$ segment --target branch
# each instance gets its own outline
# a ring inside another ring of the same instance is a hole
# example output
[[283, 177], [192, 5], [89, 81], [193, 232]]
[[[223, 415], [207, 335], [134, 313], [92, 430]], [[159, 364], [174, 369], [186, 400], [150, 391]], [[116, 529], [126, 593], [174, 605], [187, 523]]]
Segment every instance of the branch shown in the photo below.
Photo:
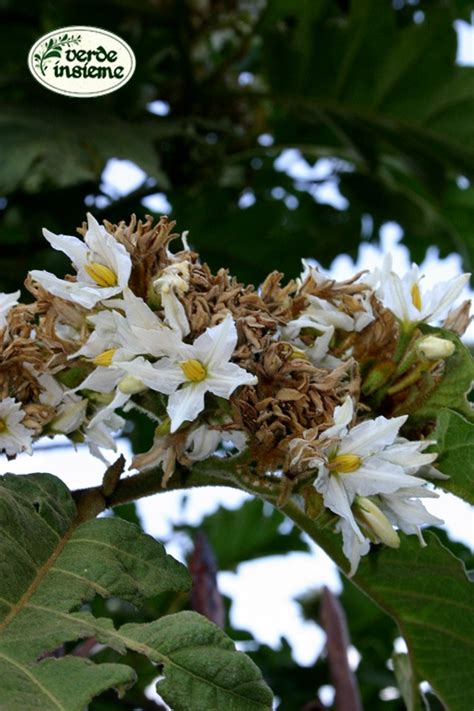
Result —
[[177, 464], [174, 474], [165, 489], [162, 484], [162, 470], [157, 468], [119, 480], [113, 492], [104, 492], [103, 485], [75, 491], [73, 495], [78, 511], [78, 515], [82, 521], [94, 517], [107, 508], [130, 502], [156, 494], [176, 490], [207, 486], [226, 486], [259, 496], [273, 503], [277, 500], [281, 487], [281, 480], [277, 477], [267, 476], [263, 478], [249, 473], [248, 464], [250, 456], [246, 453], [230, 458], [212, 457], [204, 462], [197, 462], [191, 470]]

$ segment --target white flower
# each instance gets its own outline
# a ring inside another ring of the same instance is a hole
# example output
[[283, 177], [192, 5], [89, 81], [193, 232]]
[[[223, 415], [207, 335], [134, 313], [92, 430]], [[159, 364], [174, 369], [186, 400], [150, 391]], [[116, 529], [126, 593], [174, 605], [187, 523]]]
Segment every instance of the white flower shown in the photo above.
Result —
[[[346, 332], [363, 330], [374, 318], [370, 302], [366, 296], [358, 295], [352, 297], [353, 303], [357, 302], [357, 309], [350, 315], [343, 310], [342, 302], [338, 305], [313, 295], [307, 295], [309, 305], [297, 318], [289, 322], [282, 330], [282, 335], [284, 339], [291, 341], [298, 337], [302, 330], [306, 328], [311, 329], [317, 334], [312, 348], [307, 348], [303, 342], [299, 340], [294, 344], [299, 348], [303, 349], [312, 362], [316, 364], [322, 364], [328, 352], [330, 342], [337, 328]], [[340, 362], [332, 357], [325, 363], [329, 367], [334, 367]]]
[[18, 304], [18, 299], [20, 295], [20, 290], [9, 294], [5, 293], [0, 293], [0, 329], [2, 329], [6, 326], [7, 322], [6, 317], [11, 309], [14, 305]]
[[165, 314], [165, 318], [170, 327], [181, 333], [183, 337], [189, 334], [190, 330], [183, 304], [179, 301], [178, 296], [184, 294], [189, 290], [190, 268], [190, 263], [187, 261], [180, 261], [172, 264], [164, 269], [158, 278], [153, 281], [153, 287], [156, 293], [160, 295], [162, 304]]
[[[174, 446], [167, 434], [156, 434], [151, 448], [146, 452], [135, 455], [130, 466], [140, 471], [145, 471], [156, 468], [161, 467], [163, 471], [163, 476], [161, 484], [163, 488], [165, 488], [174, 471], [176, 460], [176, 451]], [[157, 431], [161, 428], [157, 427]]]
[[87, 398], [82, 398], [74, 394], [70, 394], [65, 397], [64, 401], [58, 409], [56, 415], [49, 425], [51, 430], [58, 433], [69, 434], [75, 431], [81, 426], [85, 419], [88, 402]]
[[239, 451], [245, 448], [246, 444], [246, 437], [244, 433], [237, 430], [223, 431], [212, 429], [208, 426], [204, 424], [191, 430], [186, 438], [185, 447], [185, 455], [192, 461], [202, 461], [213, 455], [221, 443], [228, 444]]
[[206, 459], [211, 456], [215, 452], [221, 441], [221, 432], [211, 429], [206, 425], [200, 425], [189, 433], [186, 439], [185, 446], [185, 453], [191, 461], [201, 461]]
[[[189, 326], [184, 312], [184, 307], [172, 293], [171, 301], [177, 302], [183, 310], [179, 325], [173, 325], [172, 319], [167, 319], [167, 326], [161, 320], [140, 297], [135, 296], [130, 289], [126, 289], [123, 295], [124, 305], [127, 324], [131, 338], [127, 340], [129, 335], [124, 333], [123, 340], [129, 351], [138, 354], [145, 354], [157, 357], [174, 354], [180, 346], [184, 332], [189, 333]], [[186, 319], [185, 326], [182, 318]]]
[[32, 431], [20, 423], [25, 418], [25, 413], [21, 407], [21, 403], [17, 402], [12, 397], [8, 397], [0, 401], [0, 451], [4, 451], [8, 456], [13, 456], [23, 451], [26, 451], [32, 455]]
[[235, 364], [229, 362], [237, 343], [237, 332], [231, 314], [227, 315], [219, 325], [209, 328], [197, 338], [193, 345], [183, 344], [173, 357], [164, 357], [152, 364], [140, 357], [128, 363], [121, 363], [120, 367], [125, 371], [141, 379], [148, 387], [169, 396], [167, 411], [171, 419], [171, 432], [175, 432], [184, 421], [193, 421], [204, 408], [204, 396], [208, 391], [220, 397], [228, 399], [236, 388], [245, 384], [256, 384], [257, 378]]
[[96, 221], [94, 217], [88, 213], [88, 227], [84, 241], [72, 236], [57, 235], [44, 228], [43, 234], [52, 247], [65, 253], [71, 260], [77, 272], [77, 282], [63, 280], [48, 272], [35, 269], [29, 273], [40, 285], [51, 293], [66, 300], [75, 302], [86, 308], [93, 308], [98, 302], [121, 293], [128, 283], [131, 271], [131, 259], [126, 249]]
[[87, 319], [96, 327], [85, 344], [69, 358], [75, 358], [82, 356], [91, 358], [96, 367], [74, 391], [87, 389], [102, 393], [115, 393], [110, 403], [96, 414], [91, 422], [95, 424], [107, 417], [116, 409], [124, 406], [132, 395], [145, 389], [145, 385], [134, 367], [124, 372], [121, 366], [123, 362], [131, 361], [140, 367], [141, 359], [131, 360], [140, 354], [147, 354], [155, 357], [174, 354], [182, 345], [180, 335], [164, 324], [143, 301], [126, 288], [123, 294], [123, 300], [116, 304], [125, 310], [125, 317], [117, 311], [103, 310]]
[[386, 255], [381, 269], [376, 270], [372, 278], [374, 284], [378, 283], [376, 293], [386, 307], [403, 323], [417, 323], [423, 321], [434, 321], [443, 317], [459, 296], [469, 279], [470, 274], [464, 274], [443, 282], [439, 282], [430, 289], [426, 290], [422, 289], [422, 278], [417, 265], [413, 264], [411, 269], [402, 277], [398, 276], [392, 269], [391, 255]]
[[74, 393], [68, 392], [54, 377], [47, 373], [37, 375], [37, 378], [42, 388], [42, 391], [39, 396], [39, 401], [43, 404], [56, 408], [56, 415], [49, 424], [49, 428], [54, 432], [68, 434], [78, 429], [85, 419], [88, 400], [80, 397]]
[[426, 545], [423, 538], [420, 526], [425, 524], [430, 525], [442, 525], [444, 521], [429, 513], [419, 499], [422, 498], [438, 498], [438, 494], [425, 488], [417, 487], [409, 489], [403, 489], [392, 494], [388, 495], [382, 495], [378, 497], [378, 504], [392, 524], [395, 525], [407, 534], [416, 534], [422, 545]]
[[[123, 299], [115, 302], [116, 306], [124, 310], [125, 316], [114, 310], [104, 310], [88, 317], [88, 321], [94, 325], [94, 330], [85, 344], [69, 358], [75, 358], [81, 356], [95, 359], [97, 365], [105, 364], [109, 365], [111, 360], [128, 360], [137, 355], [144, 354], [156, 357], [173, 354], [181, 344], [181, 334], [166, 326], [141, 298], [134, 295], [130, 289], [126, 288], [123, 294]], [[101, 363], [101, 354], [106, 363]]]
[[[328, 440], [325, 460], [315, 460], [314, 464], [320, 470], [314, 486], [322, 496], [326, 507], [341, 517], [340, 527], [344, 540], [344, 552], [351, 551], [351, 575], [355, 572], [361, 552], [368, 550], [364, 535], [355, 518], [352, 507], [356, 497], [365, 497], [377, 495], [391, 495], [398, 491], [423, 485], [426, 481], [412, 475], [421, 467], [434, 461], [436, 454], [425, 454], [421, 452], [432, 442], [408, 441], [398, 437], [399, 428], [405, 423], [407, 416], [388, 419], [382, 416], [361, 423], [350, 429], [349, 425], [353, 417], [353, 404], [349, 395], [342, 406], [335, 408], [333, 425], [321, 435], [321, 441]], [[354, 535], [358, 542], [351, 540]]]
[[108, 412], [106, 417], [104, 417], [99, 421], [89, 423], [84, 432], [85, 440], [92, 455], [98, 458], [108, 465], [109, 463], [100, 450], [100, 448], [111, 449], [117, 452], [117, 446], [112, 433], [118, 432], [125, 424], [125, 420], [113, 412]]

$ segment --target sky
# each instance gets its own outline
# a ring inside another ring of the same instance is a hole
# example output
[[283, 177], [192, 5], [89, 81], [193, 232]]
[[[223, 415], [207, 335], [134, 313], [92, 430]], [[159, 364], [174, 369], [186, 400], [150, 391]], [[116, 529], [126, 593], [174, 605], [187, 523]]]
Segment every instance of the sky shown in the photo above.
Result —
[[[294, 598], [325, 584], [335, 591], [340, 590], [340, 579], [334, 565], [324, 553], [311, 543], [311, 553], [295, 553], [242, 564], [236, 573], [220, 573], [218, 580], [220, 590], [233, 599], [232, 617], [234, 626], [249, 630], [262, 642], [276, 648], [282, 635], [289, 640], [298, 663], [305, 665], [312, 663], [324, 645], [324, 635], [314, 623], [303, 621]], [[248, 497], [232, 490], [216, 489], [188, 491], [183, 509], [183, 493], [169, 492], [138, 501], [138, 511], [146, 531], [163, 542], [170, 538], [173, 523], [197, 523], [220, 505], [235, 509]], [[57, 438], [54, 443], [46, 439], [38, 443], [33, 460], [25, 454], [8, 464], [7, 470], [19, 474], [34, 471], [46, 471], [58, 475], [71, 489], [100, 484], [104, 465], [81, 446], [74, 452], [64, 445], [66, 439]], [[409, 252], [400, 242], [402, 235], [400, 227], [394, 223], [388, 223], [381, 230], [379, 245], [362, 244], [356, 263], [347, 255], [341, 254], [332, 264], [329, 272], [335, 279], [345, 279], [361, 269], [370, 269], [381, 262], [383, 254], [391, 252], [395, 270], [402, 275], [410, 266]], [[446, 527], [452, 538], [473, 547], [474, 517], [473, 508], [451, 495], [444, 494], [438, 499], [425, 502], [430, 511], [446, 521]], [[127, 161], [114, 159], [109, 161], [103, 174], [103, 188], [113, 198], [127, 194], [141, 185], [148, 178], [139, 167]], [[287, 150], [278, 158], [277, 167], [298, 180], [322, 179], [332, 173], [333, 163], [330, 159], [320, 159], [313, 165], [308, 164], [298, 151]], [[420, 269], [426, 274], [426, 283], [432, 285], [461, 273], [461, 259], [456, 253], [440, 260], [436, 247], [431, 247]], [[455, 25], [458, 36], [458, 65], [474, 66], [474, 26], [458, 20]], [[344, 197], [339, 193], [337, 181], [329, 178], [326, 182], [312, 189], [316, 200], [344, 209]], [[172, 208], [164, 194], [159, 191], [143, 200], [143, 206], [150, 210], [169, 214]], [[165, 116], [170, 109], [165, 101], [157, 101], [148, 106], [151, 112]], [[171, 540], [167, 545], [168, 552], [183, 560], [184, 548]], [[127, 439], [119, 441], [119, 449], [130, 462], [131, 455]], [[474, 323], [467, 334], [467, 341], [474, 342]], [[271, 137], [262, 136], [261, 145], [271, 145]], [[251, 204], [252, 197], [248, 196], [242, 205]], [[474, 295], [466, 289], [464, 298]], [[196, 235], [196, 248], [200, 238]], [[300, 255], [310, 258], [315, 255]]]

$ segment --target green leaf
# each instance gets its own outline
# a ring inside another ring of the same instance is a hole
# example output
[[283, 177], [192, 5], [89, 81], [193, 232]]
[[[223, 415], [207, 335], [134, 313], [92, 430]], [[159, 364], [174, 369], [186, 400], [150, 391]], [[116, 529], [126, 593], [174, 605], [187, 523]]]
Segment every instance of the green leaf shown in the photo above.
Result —
[[465, 418], [449, 409], [442, 409], [438, 416], [437, 425], [433, 437], [436, 441], [435, 449], [440, 453], [435, 466], [450, 477], [450, 479], [442, 482], [442, 487], [474, 505], [474, 424], [468, 422]]
[[[219, 570], [234, 570], [241, 562], [263, 557], [288, 553], [292, 551], [309, 551], [308, 545], [302, 540], [301, 535], [297, 527], [292, 527], [290, 531], [282, 532], [281, 528], [285, 518], [276, 510], [256, 498], [245, 502], [237, 511], [221, 507], [214, 513], [204, 518], [197, 528], [205, 532], [212, 546], [216, 557]], [[185, 526], [185, 530], [191, 531], [191, 527]], [[223, 531], [227, 532], [225, 536], [221, 535]]]
[[471, 662], [474, 652], [474, 587], [468, 580], [464, 567], [449, 551], [442, 546], [434, 534], [426, 533], [427, 548], [422, 548], [416, 538], [403, 536], [401, 548], [397, 550], [384, 548], [363, 561], [354, 581], [396, 620], [407, 643], [417, 681], [427, 680], [450, 711], [463, 711], [474, 706], [474, 681], [472, 675]]
[[119, 634], [127, 647], [141, 649], [153, 661], [164, 664], [165, 678], [157, 684], [157, 691], [175, 711], [189, 711], [191, 698], [193, 711], [208, 711], [212, 709], [225, 709], [229, 711], [263, 711], [271, 708], [271, 693], [263, 681], [257, 666], [245, 655], [236, 652], [233, 643], [220, 629], [205, 618], [193, 612], [182, 612], [175, 615], [169, 615], [156, 622], [145, 625], [128, 624], [122, 627]]
[[[81, 711], [92, 697], [111, 686], [124, 690], [134, 679], [134, 671], [125, 664], [94, 664], [83, 658], [40, 659], [66, 642], [92, 637], [122, 653], [128, 648], [164, 665], [163, 699], [173, 699], [174, 709], [188, 708], [181, 704], [185, 694], [192, 688], [194, 708], [207, 711], [210, 694], [219, 697], [222, 708], [263, 710], [271, 707], [271, 693], [251, 660], [235, 650], [232, 642], [218, 628], [196, 615], [182, 620], [181, 613], [146, 625], [126, 625], [116, 631], [110, 619], [94, 617], [84, 604], [95, 596], [118, 597], [138, 606], [147, 598], [165, 591], [185, 591], [189, 586], [189, 575], [183, 566], [166, 554], [162, 546], [135, 526], [119, 518], [106, 517], [79, 522], [71, 494], [59, 479], [46, 474], [22, 476], [7, 475], [0, 480], [0, 671], [1, 700], [8, 711], [58, 711]], [[212, 666], [200, 660], [203, 644]], [[175, 690], [174, 681], [182, 686]]]
[[51, 184], [63, 188], [87, 181], [99, 180], [106, 161], [111, 157], [126, 158], [135, 162], [150, 176], [159, 181], [162, 187], [166, 187], [166, 179], [159, 167], [159, 162], [153, 152], [154, 133], [148, 124], [135, 125], [136, 132], [125, 122], [114, 116], [95, 114], [93, 120], [87, 111], [76, 105], [74, 109], [58, 108], [52, 112], [47, 109], [33, 115], [19, 108], [5, 107], [0, 111], [1, 138], [0, 143], [0, 192], [5, 195], [20, 187], [31, 194], [48, 188]]
[[[463, 711], [474, 706], [474, 679], [472, 673], [472, 660], [474, 653], [474, 587], [469, 581], [463, 564], [430, 533], [426, 533], [427, 547], [421, 547], [417, 539], [400, 534], [401, 546], [396, 550], [384, 547], [374, 547], [369, 555], [363, 558], [353, 582], [396, 621], [407, 644], [417, 683], [426, 679], [449, 711]], [[342, 552], [341, 538], [319, 528], [292, 502], [285, 507], [287, 514], [325, 550], [345, 572], [349, 568]]]

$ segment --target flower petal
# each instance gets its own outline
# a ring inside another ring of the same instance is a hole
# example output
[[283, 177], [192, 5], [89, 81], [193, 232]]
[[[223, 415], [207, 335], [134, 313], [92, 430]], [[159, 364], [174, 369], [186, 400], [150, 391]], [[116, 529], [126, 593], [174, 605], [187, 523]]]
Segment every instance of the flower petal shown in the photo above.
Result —
[[348, 494], [343, 477], [346, 475], [330, 474], [324, 466], [320, 466], [320, 472], [314, 483], [315, 488], [323, 497], [325, 506], [345, 520], [349, 523], [356, 535], [362, 539], [363, 537], [359, 527], [354, 518], [351, 508], [355, 494], [353, 495]]
[[360, 538], [354, 531], [352, 527], [345, 519], [341, 519], [338, 526], [343, 538], [343, 553], [350, 562], [350, 568], [349, 577], [352, 577], [356, 573], [361, 557], [369, 553], [370, 547], [370, 543], [368, 539], [364, 537]]
[[183, 337], [189, 334], [190, 328], [184, 307], [183, 305], [173, 291], [166, 292], [162, 292], [161, 297], [165, 315], [165, 319], [170, 328]]
[[11, 308], [18, 303], [18, 301], [21, 293], [19, 289], [18, 291], [11, 293], [0, 293], [0, 328], [4, 328], [7, 322], [6, 317]]
[[383, 493], [392, 493], [402, 488], [409, 488], [415, 486], [425, 484], [424, 480], [404, 473], [403, 468], [384, 460], [377, 456], [372, 456], [364, 460], [362, 465], [355, 472], [338, 475], [340, 476], [350, 499], [352, 501], [356, 495], [367, 496]]
[[381, 451], [385, 447], [392, 444], [397, 437], [400, 427], [406, 422], [408, 415], [388, 419], [381, 415], [374, 420], [368, 420], [359, 424], [352, 428], [339, 447], [338, 453], [343, 454], [348, 453], [358, 455], [362, 457]]
[[193, 346], [197, 358], [210, 370], [224, 363], [230, 359], [237, 343], [237, 331], [232, 316], [229, 312], [222, 322], [216, 326], [208, 328], [205, 332], [196, 339]]
[[121, 371], [114, 367], [97, 366], [85, 379], [82, 383], [70, 392], [74, 392], [79, 390], [88, 389], [103, 393], [111, 393], [115, 388], [122, 375]]
[[139, 378], [150, 388], [158, 392], [165, 394], [170, 394], [174, 392], [185, 379], [184, 375], [179, 365], [174, 362], [169, 358], [165, 357], [153, 365], [143, 357], [138, 357], [131, 361], [118, 363], [117, 367], [135, 377]]
[[57, 235], [45, 228], [43, 230], [43, 235], [53, 248], [66, 254], [70, 259], [77, 272], [86, 262], [88, 249], [86, 245], [83, 241], [76, 237], [61, 234]]
[[190, 383], [172, 393], [169, 397], [167, 411], [171, 421], [171, 433], [174, 433], [184, 421], [193, 421], [204, 408], [204, 397], [206, 390], [204, 383]]
[[348, 395], [347, 395], [342, 405], [337, 406], [334, 411], [333, 416], [334, 425], [329, 428], [321, 435], [321, 439], [326, 439], [332, 437], [343, 437], [346, 435], [348, 426], [351, 422], [353, 417], [354, 409], [352, 398]]
[[247, 384], [249, 385], [256, 384], [259, 379], [234, 363], [226, 363], [218, 367], [208, 371], [208, 375], [205, 381], [206, 388], [214, 394], [221, 397], [228, 399], [237, 387]]
[[423, 297], [426, 302], [426, 306], [423, 310], [426, 314], [425, 319], [437, 319], [442, 317], [450, 308], [461, 293], [468, 281], [471, 275], [467, 273], [441, 283], [437, 283], [435, 287], [427, 292]]
[[402, 466], [407, 473], [411, 472], [415, 472], [421, 467], [431, 463], [437, 458], [437, 453], [423, 454], [421, 450], [432, 443], [428, 441], [424, 442], [406, 441], [391, 445], [378, 454], [379, 457], [392, 463]]

